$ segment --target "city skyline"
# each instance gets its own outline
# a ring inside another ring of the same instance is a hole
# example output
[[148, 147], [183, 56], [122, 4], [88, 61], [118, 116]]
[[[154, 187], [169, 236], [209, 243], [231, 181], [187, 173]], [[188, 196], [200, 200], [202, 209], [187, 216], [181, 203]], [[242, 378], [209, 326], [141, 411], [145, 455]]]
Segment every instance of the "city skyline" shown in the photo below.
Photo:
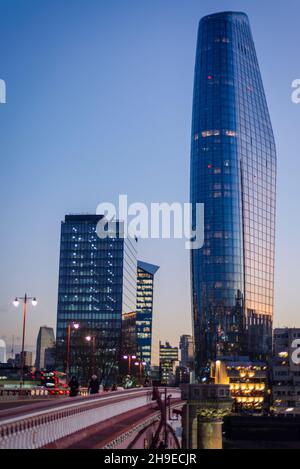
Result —
[[[154, 201], [188, 201], [189, 148], [190, 136], [190, 108], [192, 97], [192, 82], [198, 20], [207, 13], [224, 9], [245, 10], [249, 15], [254, 34], [280, 156], [278, 188], [278, 226], [274, 325], [291, 325], [297, 323], [297, 299], [296, 272], [299, 253], [293, 215], [296, 211], [299, 192], [295, 179], [299, 166], [296, 156], [299, 149], [297, 130], [300, 108], [291, 102], [291, 83], [297, 76], [298, 69], [285, 58], [285, 49], [296, 53], [297, 22], [289, 16], [289, 29], [279, 38], [274, 35], [286, 14], [285, 8], [278, 6], [268, 33], [270, 41], [264, 36], [264, 6], [255, 7], [248, 2], [241, 6], [236, 1], [215, 1], [203, 8], [193, 1], [187, 2], [185, 8], [173, 1], [171, 18], [161, 13], [170, 12], [171, 2], [160, 2], [156, 9], [138, 6], [137, 2], [129, 2], [131, 6], [118, 37], [111, 37], [108, 26], [114, 24], [114, 35], [125, 13], [119, 1], [116, 17], [110, 7], [100, 8], [96, 2], [90, 2], [90, 7], [83, 10], [76, 1], [72, 17], [57, 22], [54, 36], [43, 11], [29, 2], [18, 11], [10, 2], [2, 1], [0, 6], [7, 21], [1, 36], [8, 49], [1, 48], [3, 59], [2, 75], [7, 84], [7, 102], [0, 110], [0, 116], [3, 132], [1, 147], [6, 156], [1, 177], [3, 231], [1, 235], [2, 248], [1, 295], [1, 326], [0, 337], [5, 336], [8, 344], [12, 335], [21, 336], [21, 313], [9, 305], [15, 296], [26, 292], [38, 296], [39, 306], [28, 314], [28, 332], [26, 345], [34, 345], [40, 324], [55, 325], [58, 274], [59, 222], [65, 213], [92, 212], [102, 200], [115, 200], [119, 193], [128, 193], [131, 200]], [[191, 333], [190, 319], [189, 257], [180, 241], [150, 241], [140, 241], [139, 258], [161, 265], [161, 283], [157, 290], [161, 331], [160, 340], [178, 344], [181, 333]], [[84, 25], [91, 20], [91, 28], [80, 45], [73, 37], [82, 13]], [[67, 16], [68, 7], [46, 4], [50, 19], [58, 11]], [[42, 61], [44, 71], [33, 57], [24, 69], [27, 52]], [[123, 176], [130, 165], [131, 170], [128, 182], [115, 174], [115, 167]], [[70, 58], [65, 65], [57, 48], [60, 40], [64, 54]], [[280, 65], [274, 65], [271, 56], [275, 47], [280, 58]], [[82, 190], [77, 185], [82, 171], [87, 181]], [[90, 84], [94, 102], [79, 90], [87, 89]], [[77, 47], [85, 66], [77, 70]], [[16, 32], [12, 23], [16, 16], [20, 24], [20, 32], [12, 37]], [[143, 31], [141, 22], [146, 12], [151, 15]], [[123, 81], [119, 76], [123, 74], [127, 56], [130, 65]], [[173, 166], [172, 179], [165, 183], [169, 165]], [[102, 172], [112, 174], [109, 183], [103, 183]], [[104, 98], [113, 78], [114, 93]], [[136, 32], [130, 31], [130, 20], [138, 22]], [[135, 71], [140, 70], [146, 82], [142, 85]], [[129, 36], [119, 51], [122, 33]], [[37, 24], [39, 16], [45, 28], [44, 33]], [[140, 164], [141, 153], [146, 153], [145, 162]], [[100, 67], [94, 65], [95, 55], [99, 58]], [[35, 40], [40, 34], [43, 38], [42, 45]], [[21, 176], [26, 169], [25, 187]], [[170, 314], [177, 319], [169, 325]], [[29, 32], [31, 21], [35, 21], [35, 27]], [[26, 42], [21, 45], [22, 34], [26, 35]], [[145, 179], [156, 182], [145, 186]], [[154, 23], [155, 38], [150, 23], [152, 19]], [[66, 20], [69, 28], [63, 33]], [[109, 44], [107, 52], [102, 45]], [[173, 284], [178, 286], [174, 295]], [[47, 54], [48, 64], [43, 58]]]

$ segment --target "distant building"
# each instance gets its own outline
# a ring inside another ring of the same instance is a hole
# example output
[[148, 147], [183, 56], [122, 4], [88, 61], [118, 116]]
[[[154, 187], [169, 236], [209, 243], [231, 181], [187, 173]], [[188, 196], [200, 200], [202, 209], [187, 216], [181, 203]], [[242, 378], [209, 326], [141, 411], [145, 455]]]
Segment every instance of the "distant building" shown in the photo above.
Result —
[[137, 355], [139, 359], [147, 364], [147, 368], [150, 369], [150, 366], [159, 366], [159, 352], [158, 348], [159, 342], [156, 332], [157, 326], [154, 316], [154, 277], [159, 268], [158, 266], [147, 263], [146, 262], [138, 261], [137, 266], [137, 293], [136, 316], [136, 328], [137, 350]]
[[[50, 366], [49, 362], [47, 362], [46, 358], [50, 359], [51, 355], [50, 351], [52, 348], [52, 356], [54, 352], [55, 342], [54, 332], [52, 328], [45, 326], [41, 326], [39, 332], [37, 339], [36, 352], [36, 357], [35, 366], [37, 370], [46, 370]], [[47, 358], [45, 353], [48, 348]], [[54, 365], [53, 361], [50, 360], [52, 366]]]
[[[24, 367], [32, 367], [33, 365], [33, 353], [29, 351], [24, 351]], [[19, 353], [18, 352], [15, 356], [15, 365], [18, 367], [20, 367], [22, 363], [22, 354], [23, 352]]]
[[193, 353], [194, 355], [193, 348], [193, 340], [191, 335], [182, 335], [180, 338], [180, 342], [179, 346], [181, 353], [180, 367], [184, 367], [191, 368], [193, 363]]
[[248, 357], [241, 357], [231, 358], [223, 357], [222, 361], [218, 360], [211, 365], [211, 379], [213, 379], [215, 384], [230, 384], [230, 393], [235, 402], [235, 412], [241, 412], [262, 413], [268, 405], [268, 382], [269, 374], [267, 364], [263, 362], [250, 361]]
[[186, 383], [186, 384], [190, 383], [190, 371], [188, 367], [182, 366], [178, 365], [180, 366], [176, 366], [175, 373], [175, 385], [178, 386], [181, 384]]
[[7, 360], [7, 364], [13, 367], [14, 366], [16, 365], [15, 361], [16, 363], [15, 355], [14, 358], [8, 358]]
[[276, 328], [274, 332], [273, 344], [274, 354], [272, 362], [272, 402], [275, 413], [300, 414], [300, 365], [294, 362], [293, 358], [293, 354], [300, 345], [300, 328]]
[[6, 353], [6, 344], [4, 340], [0, 339], [0, 363], [5, 363], [7, 362]]
[[168, 341], [164, 344], [160, 343], [160, 360], [161, 380], [162, 384], [171, 384], [175, 381], [175, 377], [176, 367], [178, 360], [178, 347], [172, 347]]
[[11, 359], [8, 359], [7, 363], [0, 363], [0, 388], [7, 380], [12, 381], [16, 381], [18, 384], [20, 381], [20, 367], [16, 367], [14, 363], [11, 362]]
[[45, 370], [54, 370], [55, 368], [56, 353], [56, 349], [55, 347], [45, 348]]

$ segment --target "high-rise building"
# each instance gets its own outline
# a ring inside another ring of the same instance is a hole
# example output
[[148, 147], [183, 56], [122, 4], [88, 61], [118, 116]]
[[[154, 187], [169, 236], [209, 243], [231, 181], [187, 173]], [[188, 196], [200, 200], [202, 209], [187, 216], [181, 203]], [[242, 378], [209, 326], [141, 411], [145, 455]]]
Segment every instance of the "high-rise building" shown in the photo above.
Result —
[[6, 358], [6, 344], [4, 340], [0, 339], [0, 363], [6, 363], [7, 359]]
[[254, 44], [247, 15], [243, 13], [225, 12], [206, 16], [200, 21], [196, 56], [194, 87], [191, 154], [191, 201], [193, 205], [193, 229], [196, 228], [196, 203], [204, 203], [204, 246], [191, 252], [193, 323], [193, 334], [195, 343], [196, 378], [200, 376], [208, 361], [220, 356], [249, 355], [251, 359], [263, 360], [271, 353], [273, 304], [275, 224], [276, 180], [276, 152], [274, 138]]
[[183, 367], [191, 368], [193, 363], [194, 354], [193, 345], [193, 339], [191, 335], [182, 335], [180, 338], [179, 348], [180, 348], [181, 353], [180, 366]]
[[147, 368], [150, 369], [150, 366], [159, 366], [159, 342], [156, 332], [156, 327], [154, 315], [154, 277], [159, 268], [158, 266], [147, 263], [146, 262], [138, 261], [137, 266], [137, 293], [136, 316], [137, 355], [139, 359], [147, 364]]
[[35, 366], [37, 370], [44, 370], [48, 368], [49, 362], [47, 363], [45, 357], [45, 353], [47, 349], [54, 349], [55, 345], [55, 340], [53, 328], [45, 326], [41, 326], [39, 331], [37, 339], [36, 351], [36, 355]]
[[[115, 222], [115, 230], [106, 238], [99, 237], [97, 233], [97, 224], [104, 221], [102, 215], [67, 215], [61, 226], [61, 238], [58, 301], [57, 322], [57, 363], [59, 369], [66, 369], [67, 346], [68, 340], [68, 325], [71, 325], [69, 363], [71, 373], [76, 374], [82, 382], [86, 382], [90, 375], [96, 373], [103, 382], [116, 381], [121, 351], [122, 331], [122, 316], [136, 309], [136, 280], [137, 262], [136, 258], [137, 240], [122, 236], [123, 226], [122, 222]], [[80, 326], [75, 331], [72, 327], [73, 323]]]
[[162, 384], [173, 384], [173, 381], [175, 381], [176, 364], [178, 364], [178, 347], [172, 347], [168, 341], [164, 344], [160, 342], [160, 358], [161, 380]]

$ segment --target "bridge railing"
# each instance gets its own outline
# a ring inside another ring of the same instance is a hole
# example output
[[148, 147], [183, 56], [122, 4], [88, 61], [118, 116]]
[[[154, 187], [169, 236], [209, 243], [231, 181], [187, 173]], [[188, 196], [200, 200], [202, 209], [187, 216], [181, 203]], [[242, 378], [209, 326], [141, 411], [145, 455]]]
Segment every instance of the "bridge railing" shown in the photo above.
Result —
[[[23, 414], [9, 417], [0, 421], [0, 449], [34, 449], [41, 448], [53, 442], [96, 424], [104, 421], [131, 410], [147, 405], [151, 399], [152, 389], [144, 389], [140, 390], [129, 390], [104, 396], [96, 396], [84, 398], [74, 398], [64, 405], [53, 405], [48, 408], [28, 411], [24, 410]], [[178, 398], [180, 395], [180, 390], [169, 389], [169, 393]]]

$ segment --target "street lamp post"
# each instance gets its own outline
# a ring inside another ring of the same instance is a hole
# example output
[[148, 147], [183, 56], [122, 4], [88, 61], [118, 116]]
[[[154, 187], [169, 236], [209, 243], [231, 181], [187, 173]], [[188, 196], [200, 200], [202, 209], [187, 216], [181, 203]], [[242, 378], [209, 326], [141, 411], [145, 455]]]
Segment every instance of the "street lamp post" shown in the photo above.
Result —
[[124, 354], [123, 359], [128, 360], [128, 375], [132, 374], [131, 373], [131, 368], [132, 360], [135, 360], [136, 359], [136, 355], [125, 355]]
[[136, 362], [135, 361], [135, 366], [139, 366], [139, 382], [141, 386], [142, 384], [142, 374], [143, 368], [146, 364], [146, 362], [140, 361]]
[[167, 386], [164, 391], [164, 404], [165, 408], [164, 417], [164, 447], [167, 448], [168, 446], [168, 442], [167, 425]]
[[68, 381], [70, 370], [70, 354], [71, 336], [71, 328], [73, 323], [73, 328], [77, 330], [79, 329], [79, 324], [77, 323], [75, 323], [70, 320], [68, 322], [67, 341], [67, 348], [66, 367], [66, 379], [68, 383]]
[[16, 297], [13, 303], [15, 307], [18, 307], [20, 303], [20, 300], [23, 301], [23, 322], [22, 341], [21, 362], [20, 381], [20, 385], [21, 387], [24, 383], [24, 356], [25, 338], [26, 326], [27, 306], [28, 300], [31, 300], [33, 306], [37, 306], [37, 301], [35, 297], [28, 297], [26, 293], [25, 293], [24, 297]]
[[86, 338], [85, 338], [87, 342], [91, 342], [92, 346], [93, 364], [93, 372], [95, 375], [95, 362], [96, 344], [96, 336], [86, 336]]

